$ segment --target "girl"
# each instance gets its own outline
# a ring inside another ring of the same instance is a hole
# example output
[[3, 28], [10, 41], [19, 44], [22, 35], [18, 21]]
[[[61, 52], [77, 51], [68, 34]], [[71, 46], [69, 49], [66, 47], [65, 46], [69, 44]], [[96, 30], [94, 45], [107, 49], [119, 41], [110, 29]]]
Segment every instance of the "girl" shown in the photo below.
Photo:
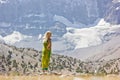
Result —
[[52, 46], [51, 39], [52, 33], [49, 31], [47, 31], [44, 35], [43, 39], [43, 43], [42, 56], [42, 67], [43, 73], [47, 72], [48, 70], [49, 62], [50, 62], [51, 48], [51, 44]]

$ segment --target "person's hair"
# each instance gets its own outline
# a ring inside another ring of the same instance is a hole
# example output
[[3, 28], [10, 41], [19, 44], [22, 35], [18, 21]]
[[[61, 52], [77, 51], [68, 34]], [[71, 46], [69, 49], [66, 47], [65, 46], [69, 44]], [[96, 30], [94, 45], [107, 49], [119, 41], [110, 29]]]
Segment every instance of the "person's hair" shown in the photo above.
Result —
[[47, 35], [49, 34], [53, 34], [52, 33], [51, 31], [47, 31], [47, 33], [46, 31], [43, 37], [43, 39], [47, 39]]

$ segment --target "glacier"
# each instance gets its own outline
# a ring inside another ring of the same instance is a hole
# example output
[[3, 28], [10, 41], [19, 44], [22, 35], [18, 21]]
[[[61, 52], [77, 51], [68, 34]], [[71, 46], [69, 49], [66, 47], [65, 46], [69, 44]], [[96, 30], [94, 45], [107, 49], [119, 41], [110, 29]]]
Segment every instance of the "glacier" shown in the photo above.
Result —
[[12, 44], [10, 45], [17, 43], [15, 42], [20, 42], [20, 41], [25, 39], [28, 38], [32, 38], [32, 36], [27, 36], [20, 33], [21, 32], [14, 31], [13, 33], [2, 38], [6, 44]]
[[[92, 46], [96, 46], [101, 44], [109, 40], [110, 40], [110, 36], [112, 36], [112, 34], [113, 34], [117, 31], [116, 30], [120, 28], [120, 25], [112, 25], [104, 21], [104, 19], [101, 19], [100, 21], [96, 26], [87, 28], [83, 28], [81, 29], [68, 27], [67, 29], [67, 33], [65, 34], [64, 34], [63, 38], [69, 43], [73, 43], [71, 44], [75, 46], [75, 49], [82, 48], [90, 47]], [[108, 34], [111, 34], [111, 35], [106, 36], [104, 36]]]

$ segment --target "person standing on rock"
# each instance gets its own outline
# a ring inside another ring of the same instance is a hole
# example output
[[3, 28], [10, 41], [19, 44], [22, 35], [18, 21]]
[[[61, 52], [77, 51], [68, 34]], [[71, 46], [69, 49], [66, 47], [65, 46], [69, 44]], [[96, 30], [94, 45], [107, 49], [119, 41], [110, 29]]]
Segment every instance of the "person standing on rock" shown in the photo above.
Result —
[[50, 62], [51, 50], [52, 44], [51, 39], [52, 33], [49, 31], [47, 31], [44, 35], [43, 39], [43, 43], [42, 56], [42, 69], [43, 73], [48, 72], [49, 62]]

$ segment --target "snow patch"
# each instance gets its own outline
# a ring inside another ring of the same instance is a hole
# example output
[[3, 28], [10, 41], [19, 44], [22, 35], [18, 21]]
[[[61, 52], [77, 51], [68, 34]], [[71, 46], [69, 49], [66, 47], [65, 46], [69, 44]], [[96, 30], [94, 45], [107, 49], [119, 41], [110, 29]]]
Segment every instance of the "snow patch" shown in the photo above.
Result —
[[19, 41], [23, 40], [27, 38], [31, 38], [31, 36], [27, 36], [20, 33], [21, 32], [14, 31], [13, 33], [4, 37], [3, 39], [5, 42], [5, 43], [9, 44], [13, 44], [17, 42], [21, 42]]
[[64, 24], [68, 27], [84, 27], [87, 26], [83, 24], [75, 21], [73, 23], [66, 18], [62, 16], [57, 15], [56, 14], [53, 18], [54, 21], [58, 21]]
[[105, 19], [101, 19], [95, 27], [110, 27], [110, 24], [105, 21], [103, 20]]
[[30, 14], [23, 16], [26, 17], [34, 17], [32, 16], [37, 17], [45, 17], [45, 14], [43, 13], [39, 14]]
[[120, 8], [120, 7], [117, 7], [116, 10], [119, 10]]
[[43, 35], [39, 34], [38, 39], [39, 40], [43, 37], [41, 36]]
[[58, 21], [62, 23], [63, 23], [68, 26], [72, 25], [72, 24], [69, 20], [62, 16], [55, 15], [54, 18], [53, 16], [54, 21]]
[[120, 28], [120, 25], [111, 25], [108, 23], [103, 20], [105, 19], [101, 19], [100, 21], [96, 26], [88, 28], [84, 28], [80, 29], [76, 28], [68, 28], [67, 26], [67, 32], [68, 33], [64, 34], [63, 38], [68, 42], [75, 46], [75, 49], [82, 48], [90, 47], [91, 46], [95, 46], [101, 44], [105, 41], [105, 35], [109, 34], [113, 34], [117, 31], [116, 30]]
[[0, 0], [0, 4], [4, 4], [8, 2], [8, 0]]
[[111, 2], [116, 3], [120, 2], [120, 0], [114, 0]]

